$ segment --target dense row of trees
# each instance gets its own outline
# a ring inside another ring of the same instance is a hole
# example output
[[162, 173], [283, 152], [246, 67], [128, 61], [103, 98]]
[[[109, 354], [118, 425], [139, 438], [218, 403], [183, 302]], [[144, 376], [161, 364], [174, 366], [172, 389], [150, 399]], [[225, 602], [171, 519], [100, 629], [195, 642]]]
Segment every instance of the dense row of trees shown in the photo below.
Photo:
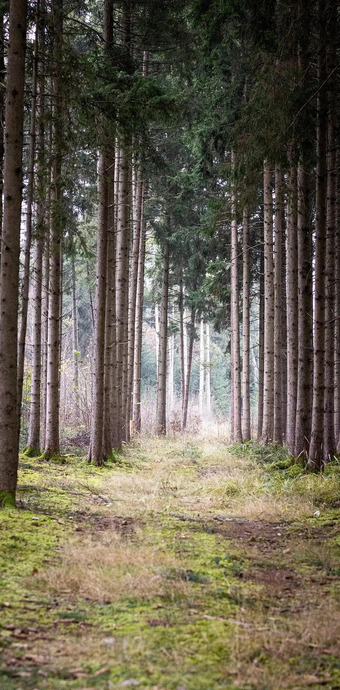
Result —
[[[0, 18], [0, 66], [6, 86], [1, 93], [0, 159], [2, 198], [0, 353], [1, 435], [0, 462], [0, 503], [13, 502], [16, 485], [23, 384], [29, 380], [28, 452], [50, 458], [59, 453], [61, 363], [67, 318], [72, 325], [73, 397], [75, 419], [80, 423], [79, 357], [90, 355], [92, 375], [90, 461], [99, 464], [141, 430], [141, 386], [145, 268], [151, 265], [147, 278], [157, 310], [157, 434], [167, 432], [167, 382], [173, 378], [175, 332], [178, 344], [181, 375], [181, 428], [186, 429], [196, 340], [201, 341], [199, 410], [211, 409], [210, 328], [227, 332], [226, 373], [230, 374], [230, 431], [234, 441], [249, 440], [255, 433], [264, 442], [286, 444], [292, 454], [305, 456], [311, 469], [319, 470], [338, 452], [340, 439], [340, 280], [338, 82], [338, 2], [261, 0], [256, 6], [248, 0], [186, 0], [162, 4], [152, 0], [76, 0], [64, 6], [62, 0], [11, 1], [2, 3]], [[256, 387], [257, 411], [250, 405]], [[157, 258], [150, 264], [148, 253], [151, 247]], [[79, 289], [87, 295], [80, 308]]]

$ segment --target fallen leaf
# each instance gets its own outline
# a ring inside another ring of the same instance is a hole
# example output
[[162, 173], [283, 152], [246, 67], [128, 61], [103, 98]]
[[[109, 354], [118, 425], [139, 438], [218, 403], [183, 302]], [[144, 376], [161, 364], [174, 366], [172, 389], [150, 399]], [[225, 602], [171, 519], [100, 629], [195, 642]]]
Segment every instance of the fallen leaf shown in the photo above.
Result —
[[104, 667], [94, 673], [92, 677], [97, 677], [106, 673], [110, 671], [110, 668], [108, 667]]

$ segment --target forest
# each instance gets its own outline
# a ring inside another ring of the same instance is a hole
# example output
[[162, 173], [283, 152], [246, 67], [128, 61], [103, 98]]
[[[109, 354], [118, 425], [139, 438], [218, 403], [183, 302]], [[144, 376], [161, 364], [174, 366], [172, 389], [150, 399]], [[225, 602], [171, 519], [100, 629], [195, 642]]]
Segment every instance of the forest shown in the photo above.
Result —
[[0, 690], [110, 690], [130, 685], [157, 690], [265, 690], [340, 687], [340, 128], [340, 0], [23, 0], [0, 0]]

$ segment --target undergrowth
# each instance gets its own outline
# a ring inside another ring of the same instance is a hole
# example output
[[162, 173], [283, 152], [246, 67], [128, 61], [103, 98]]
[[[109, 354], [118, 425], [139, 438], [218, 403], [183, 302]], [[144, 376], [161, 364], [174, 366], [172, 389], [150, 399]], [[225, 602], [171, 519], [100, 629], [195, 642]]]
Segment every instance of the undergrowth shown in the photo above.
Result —
[[86, 690], [93, 687], [108, 690], [130, 686], [161, 690], [196, 690], [325, 687], [336, 689], [340, 682], [340, 668], [337, 658], [339, 607], [336, 599], [340, 574], [340, 541], [338, 535], [339, 464], [332, 464], [321, 477], [304, 473], [304, 468], [281, 449], [248, 444], [231, 448], [219, 439], [172, 438], [139, 440], [99, 469], [88, 464], [85, 458], [66, 455], [52, 462], [22, 455], [19, 482], [19, 510], [0, 513], [0, 609], [1, 690]]

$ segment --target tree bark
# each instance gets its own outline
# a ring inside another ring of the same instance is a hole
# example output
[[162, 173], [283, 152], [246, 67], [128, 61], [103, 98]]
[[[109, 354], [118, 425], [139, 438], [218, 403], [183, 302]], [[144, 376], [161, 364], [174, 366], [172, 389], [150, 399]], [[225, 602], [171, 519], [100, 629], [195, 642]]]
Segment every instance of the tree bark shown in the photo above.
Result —
[[243, 310], [243, 321], [242, 328], [243, 336], [242, 359], [242, 435], [244, 441], [250, 440], [251, 436], [250, 396], [250, 263], [249, 240], [249, 213], [245, 207], [243, 214]]
[[282, 360], [283, 356], [282, 337], [282, 244], [282, 240], [284, 233], [284, 206], [283, 183], [283, 174], [280, 166], [276, 166], [275, 173], [275, 220], [274, 243], [274, 443], [282, 444], [284, 433], [282, 406]]
[[166, 394], [167, 350], [168, 314], [169, 275], [169, 243], [165, 239], [163, 251], [162, 295], [161, 299], [160, 312], [159, 354], [158, 359], [157, 401], [156, 412], [156, 432], [158, 436], [166, 435]]
[[200, 323], [200, 349], [199, 372], [199, 414], [202, 421], [203, 413], [204, 390], [205, 388], [205, 330], [205, 326], [203, 318], [201, 318]]
[[326, 75], [325, 32], [325, 10], [323, 0], [319, 0], [319, 43], [318, 66], [318, 78], [319, 90], [317, 98], [317, 169], [316, 192], [316, 224], [315, 233], [314, 322], [313, 369], [313, 402], [311, 432], [311, 438], [308, 461], [309, 468], [314, 471], [320, 471], [323, 466], [324, 457], [323, 451], [324, 411], [325, 336], [325, 276], [326, 224], [326, 192], [327, 170], [326, 157], [327, 135], [327, 102], [324, 86]]
[[61, 241], [63, 228], [62, 213], [62, 158], [63, 136], [62, 71], [61, 67], [63, 36], [63, 0], [54, 0], [52, 8], [54, 31], [53, 60], [53, 80], [54, 100], [52, 130], [52, 150], [53, 154], [52, 171], [51, 206], [51, 227], [50, 250], [48, 334], [46, 417], [46, 433], [44, 453], [47, 459], [59, 453], [59, 417], [60, 405], [59, 384], [61, 336], [60, 324], [61, 310]]
[[140, 242], [138, 268], [136, 304], [135, 340], [134, 371], [134, 405], [133, 418], [135, 422], [136, 433], [140, 433], [141, 429], [141, 365], [142, 347], [143, 325], [143, 309], [144, 287], [145, 250], [146, 240], [146, 226], [144, 213], [142, 213]]
[[262, 437], [263, 423], [263, 411], [264, 389], [264, 248], [261, 242], [260, 253], [260, 275], [259, 286], [260, 290], [259, 303], [259, 333], [258, 356], [258, 406], [257, 429], [257, 437], [259, 441]]
[[79, 426], [80, 422], [80, 407], [79, 384], [79, 346], [78, 323], [78, 314], [77, 291], [76, 273], [75, 266], [75, 260], [73, 255], [71, 268], [72, 272], [72, 322], [73, 354], [73, 384], [74, 390], [75, 416], [76, 426]]
[[26, 33], [26, 19], [27, 5], [26, 0], [11, 0], [9, 15], [9, 40], [7, 70], [5, 128], [4, 191], [4, 203], [1, 270], [0, 277], [1, 290], [0, 294], [1, 314], [0, 343], [0, 398], [2, 402], [0, 409], [1, 442], [0, 447], [0, 507], [14, 506], [17, 481], [18, 455], [18, 402], [17, 379], [18, 314], [19, 272], [21, 208], [22, 196], [22, 161]]
[[[237, 443], [242, 441], [241, 399], [241, 374], [240, 351], [239, 307], [238, 263], [238, 244], [237, 221], [237, 199], [235, 186], [235, 182], [233, 179], [231, 194], [231, 339], [232, 361], [232, 389], [231, 393], [233, 400], [233, 413], [232, 440]], [[235, 158], [232, 152], [232, 173], [235, 173]]]
[[133, 208], [132, 209], [133, 214], [132, 220], [133, 232], [131, 258], [128, 317], [128, 383], [127, 400], [128, 398], [126, 424], [130, 426], [130, 420], [133, 420], [133, 382], [134, 372], [135, 338], [136, 317], [137, 299], [138, 272], [142, 216], [143, 202], [143, 186], [142, 173], [140, 163], [135, 160], [133, 168], [134, 188]]
[[287, 222], [287, 341], [287, 416], [286, 439], [287, 448], [291, 454], [294, 454], [295, 448], [295, 437], [296, 415], [298, 368], [298, 266], [297, 241], [297, 168], [292, 164], [288, 174]]
[[313, 327], [312, 278], [312, 236], [310, 198], [309, 177], [301, 162], [298, 169], [298, 298], [298, 377], [296, 415], [295, 446], [295, 455], [298, 456], [302, 454], [308, 458], [311, 424], [312, 400], [312, 358], [313, 336]]
[[274, 428], [274, 276], [273, 253], [273, 214], [272, 191], [272, 173], [267, 162], [265, 163], [264, 170], [264, 389], [263, 412], [263, 423], [262, 438], [265, 443], [269, 443], [273, 441]]
[[212, 415], [211, 414], [211, 371], [210, 348], [210, 326], [209, 321], [206, 325], [206, 349], [205, 360], [206, 364], [205, 369], [205, 380], [206, 402], [206, 408], [208, 416]]
[[129, 276], [130, 210], [129, 166], [126, 146], [120, 148], [119, 159], [119, 175], [117, 233], [116, 297], [116, 316], [117, 330], [116, 334], [117, 352], [118, 402], [119, 426], [118, 430], [117, 447], [121, 447], [122, 442], [127, 440], [129, 433], [126, 427], [127, 386], [127, 358], [128, 298]]
[[46, 234], [46, 183], [45, 179], [46, 173], [45, 134], [45, 81], [43, 67], [45, 52], [44, 40], [45, 20], [45, 8], [43, 1], [38, 18], [38, 25], [39, 37], [38, 41], [40, 48], [39, 52], [37, 102], [38, 145], [37, 162], [37, 198], [35, 244], [34, 278], [33, 287], [33, 353], [30, 414], [29, 421], [28, 448], [35, 453], [40, 454], [41, 397], [42, 379], [42, 292], [44, 243]]
[[32, 91], [30, 121], [29, 146], [28, 177], [26, 209], [26, 227], [23, 278], [21, 296], [21, 320], [19, 332], [18, 353], [18, 404], [19, 426], [19, 437], [20, 435], [20, 426], [25, 357], [26, 336], [27, 328], [30, 275], [30, 262], [32, 238], [32, 226], [34, 191], [34, 182], [36, 147], [36, 117], [37, 95], [38, 48], [39, 49], [38, 41], [39, 35], [38, 25], [39, 19], [39, 0], [38, 1], [36, 12], [36, 30], [34, 46], [32, 81]]
[[189, 401], [190, 387], [191, 372], [192, 368], [193, 350], [195, 334], [195, 311], [192, 307], [190, 315], [188, 353], [187, 357], [186, 370], [185, 393], [184, 405], [183, 414], [182, 429], [185, 430], [187, 425]]
[[336, 151], [337, 103], [337, 83], [335, 71], [337, 60], [337, 21], [338, 11], [337, 2], [328, 2], [327, 27], [332, 27], [329, 31], [326, 51], [327, 69], [328, 76], [327, 87], [328, 114], [327, 133], [327, 192], [326, 215], [326, 250], [325, 273], [325, 365], [324, 382], [325, 386], [324, 399], [324, 423], [323, 460], [325, 464], [333, 458], [336, 452], [336, 445], [334, 423], [334, 357], [335, 317], [339, 317], [340, 315], [335, 313], [335, 248], [336, 230], [335, 226], [336, 220], [336, 183], [337, 175], [336, 164], [337, 160]]
[[99, 204], [97, 246], [96, 280], [95, 311], [96, 315], [94, 340], [93, 399], [91, 439], [89, 453], [89, 460], [99, 466], [106, 460], [106, 450], [103, 446], [104, 406], [104, 370], [105, 336], [106, 291], [107, 281], [107, 233], [108, 197], [107, 170], [108, 164], [106, 152], [101, 151], [99, 159]]

